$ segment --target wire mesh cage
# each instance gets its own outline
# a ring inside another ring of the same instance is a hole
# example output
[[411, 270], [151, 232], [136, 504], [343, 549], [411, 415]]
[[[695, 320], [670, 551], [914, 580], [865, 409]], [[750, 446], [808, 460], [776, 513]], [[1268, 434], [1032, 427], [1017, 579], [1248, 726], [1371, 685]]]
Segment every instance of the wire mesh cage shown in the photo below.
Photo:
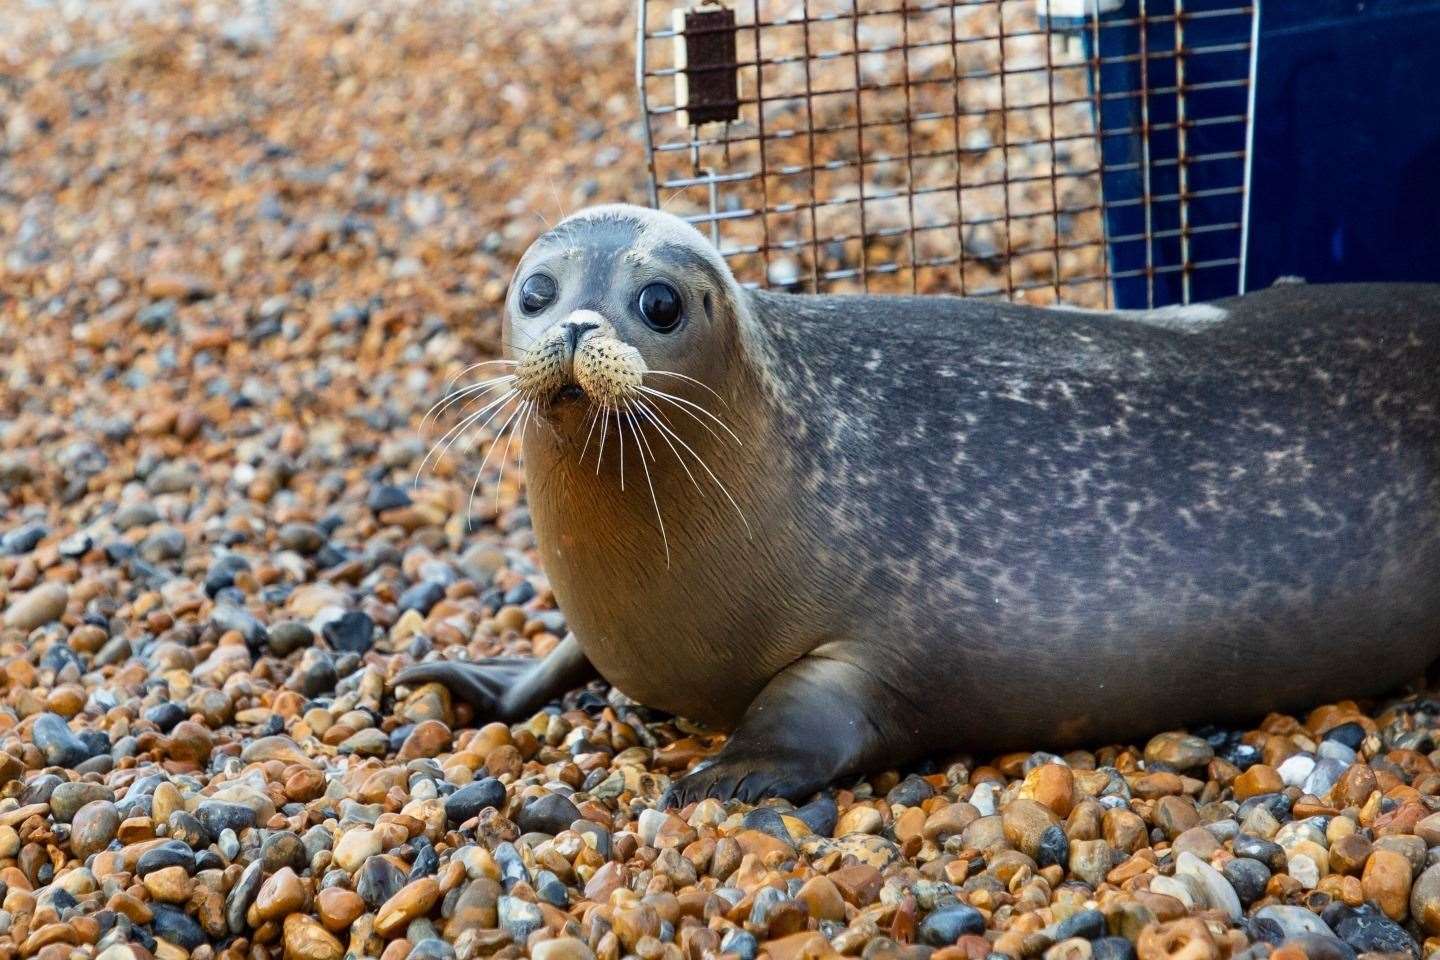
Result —
[[1244, 205], [1255, 6], [1228, 0], [725, 0], [638, 0], [637, 70], [654, 204], [684, 216], [712, 237], [743, 283], [821, 292], [882, 291], [945, 292], [1097, 306], [1155, 306], [1235, 293], [1243, 272]]

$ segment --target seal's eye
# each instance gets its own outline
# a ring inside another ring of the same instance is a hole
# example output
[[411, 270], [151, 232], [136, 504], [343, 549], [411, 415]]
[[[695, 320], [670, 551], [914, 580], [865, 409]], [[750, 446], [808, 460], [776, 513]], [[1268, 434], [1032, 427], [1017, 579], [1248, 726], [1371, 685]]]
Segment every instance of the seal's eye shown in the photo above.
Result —
[[521, 285], [519, 303], [521, 310], [527, 314], [535, 314], [549, 306], [556, 298], [557, 288], [554, 279], [543, 273], [536, 273], [526, 278]]
[[654, 282], [643, 288], [640, 293], [638, 303], [639, 310], [645, 323], [657, 332], [668, 333], [678, 325], [682, 315], [682, 301], [679, 293], [670, 284], [663, 282]]

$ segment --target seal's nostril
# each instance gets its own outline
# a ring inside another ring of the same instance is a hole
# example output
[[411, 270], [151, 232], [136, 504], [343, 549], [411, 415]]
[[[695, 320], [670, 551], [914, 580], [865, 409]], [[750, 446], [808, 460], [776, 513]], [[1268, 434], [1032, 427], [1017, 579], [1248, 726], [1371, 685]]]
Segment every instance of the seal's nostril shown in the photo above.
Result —
[[599, 328], [599, 324], [592, 322], [568, 322], [564, 325], [567, 346], [569, 351], [572, 355], [578, 347], [579, 342], [584, 333]]

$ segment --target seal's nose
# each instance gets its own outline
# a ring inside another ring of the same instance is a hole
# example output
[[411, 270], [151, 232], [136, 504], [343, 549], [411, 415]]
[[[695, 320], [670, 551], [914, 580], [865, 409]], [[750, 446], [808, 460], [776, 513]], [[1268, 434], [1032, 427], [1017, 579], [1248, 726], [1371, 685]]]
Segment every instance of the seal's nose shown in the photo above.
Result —
[[567, 320], [562, 325], [565, 335], [565, 340], [569, 355], [573, 357], [584, 334], [588, 331], [598, 329], [600, 325], [594, 322], [583, 320]]

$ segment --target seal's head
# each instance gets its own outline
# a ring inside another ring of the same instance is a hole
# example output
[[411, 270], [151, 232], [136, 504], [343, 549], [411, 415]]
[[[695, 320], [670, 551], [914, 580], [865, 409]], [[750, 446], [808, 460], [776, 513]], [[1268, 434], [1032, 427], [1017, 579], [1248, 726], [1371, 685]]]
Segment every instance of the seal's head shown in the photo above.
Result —
[[733, 356], [740, 299], [737, 283], [714, 247], [688, 223], [672, 215], [640, 207], [610, 205], [587, 209], [560, 222], [532, 244], [517, 268], [508, 296], [504, 336], [507, 352], [516, 363], [514, 385], [521, 400], [557, 425], [578, 422], [575, 411], [638, 409], [647, 403], [647, 374], [697, 381], [714, 389], [724, 377], [727, 357]]

